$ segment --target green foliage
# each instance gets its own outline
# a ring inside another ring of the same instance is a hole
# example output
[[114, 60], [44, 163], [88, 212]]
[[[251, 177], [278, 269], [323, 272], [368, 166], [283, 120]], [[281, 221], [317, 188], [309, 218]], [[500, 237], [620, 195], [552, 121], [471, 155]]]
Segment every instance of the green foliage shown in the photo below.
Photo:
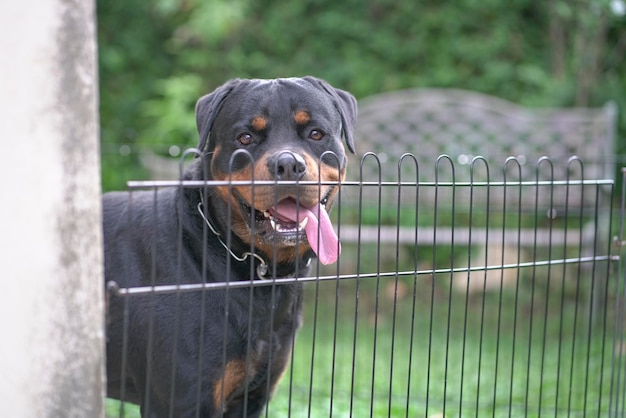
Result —
[[163, 48], [175, 26], [175, 22], [169, 21], [167, 16], [149, 3], [138, 0], [130, 0], [123, 2], [98, 2], [98, 18], [101, 134], [102, 146], [102, 172], [103, 186], [105, 190], [124, 188], [125, 180], [145, 178], [137, 160], [136, 145], [139, 134], [154, 121], [144, 119], [139, 109], [147, 98], [153, 97], [156, 83], [171, 76], [175, 67], [170, 55]]
[[[602, 0], [536, 2], [529, 0], [498, 1], [462, 0], [455, 2], [400, 0], [303, 0], [283, 2], [268, 0], [160, 0], [156, 2], [131, 0], [124, 2], [98, 2], [101, 88], [101, 114], [105, 189], [124, 187], [122, 181], [141, 174], [124, 169], [137, 165], [136, 154], [146, 149], [165, 153], [169, 145], [194, 145], [196, 140], [193, 112], [195, 102], [200, 96], [233, 77], [268, 78], [312, 74], [350, 91], [359, 98], [382, 91], [413, 87], [452, 87], [476, 90], [525, 104], [541, 106], [599, 105], [615, 99], [626, 108], [626, 72], [622, 71], [625, 61], [623, 35], [626, 24], [624, 17], [611, 14], [608, 1]], [[121, 158], [119, 145], [130, 145], [131, 156]], [[620, 131], [623, 135], [626, 124], [623, 119]]]
[[139, 143], [148, 147], [152, 146], [158, 150], [163, 150], [174, 144], [193, 145], [196, 141], [196, 132], [195, 119], [189, 110], [193, 110], [198, 92], [202, 90], [202, 81], [200, 77], [194, 74], [186, 74], [157, 81], [156, 86], [158, 97], [146, 100], [140, 107], [141, 115], [153, 121], [138, 137]]

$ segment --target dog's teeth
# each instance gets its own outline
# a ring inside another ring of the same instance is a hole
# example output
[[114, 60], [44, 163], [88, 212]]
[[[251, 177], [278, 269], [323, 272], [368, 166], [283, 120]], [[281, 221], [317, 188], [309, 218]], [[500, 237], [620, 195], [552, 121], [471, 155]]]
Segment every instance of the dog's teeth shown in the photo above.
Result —
[[267, 211], [263, 211], [263, 214], [265, 218], [271, 218], [271, 217], [270, 213], [266, 210]]
[[269, 216], [268, 220], [269, 220], [271, 226], [274, 231], [284, 233], [291, 233], [296, 232], [300, 230], [304, 230], [308, 222], [308, 218], [305, 218], [300, 222], [296, 224], [292, 224], [286, 225], [282, 223], [272, 216]]

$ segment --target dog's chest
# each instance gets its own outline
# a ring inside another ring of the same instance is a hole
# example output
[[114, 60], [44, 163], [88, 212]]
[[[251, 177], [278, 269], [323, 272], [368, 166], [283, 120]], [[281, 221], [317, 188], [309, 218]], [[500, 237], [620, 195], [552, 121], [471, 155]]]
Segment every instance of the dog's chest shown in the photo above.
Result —
[[273, 286], [253, 288], [252, 295], [248, 289], [242, 292], [247, 300], [242, 303], [246, 306], [242, 310], [244, 317], [238, 319], [243, 321], [236, 327], [242, 331], [241, 337], [247, 339], [250, 335], [255, 342], [272, 341], [272, 336], [279, 337], [286, 333], [295, 332], [301, 323], [301, 290], [294, 285], [286, 285], [282, 286]]

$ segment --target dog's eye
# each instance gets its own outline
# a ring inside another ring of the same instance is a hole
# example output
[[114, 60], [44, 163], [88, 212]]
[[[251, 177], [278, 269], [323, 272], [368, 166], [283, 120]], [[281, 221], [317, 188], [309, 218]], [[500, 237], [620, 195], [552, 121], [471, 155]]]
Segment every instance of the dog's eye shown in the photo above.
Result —
[[254, 142], [254, 139], [252, 135], [248, 133], [243, 133], [245, 134], [242, 134], [237, 137], [237, 141], [243, 145], [249, 145]]
[[312, 130], [309, 135], [309, 138], [313, 140], [318, 141], [324, 138], [325, 135], [324, 132], [323, 132], [319, 130]]

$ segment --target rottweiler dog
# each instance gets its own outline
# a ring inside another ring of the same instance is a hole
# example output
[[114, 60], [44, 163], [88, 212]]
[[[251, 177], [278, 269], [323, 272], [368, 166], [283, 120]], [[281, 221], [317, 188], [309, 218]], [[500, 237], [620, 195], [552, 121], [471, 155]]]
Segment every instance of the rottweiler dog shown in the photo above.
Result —
[[[197, 101], [196, 118], [199, 135], [198, 155], [183, 174], [189, 185], [148, 191], [106, 193], [103, 198], [103, 220], [106, 281], [127, 289], [150, 286], [264, 280], [307, 275], [312, 256], [326, 264], [335, 262], [341, 249], [328, 214], [346, 170], [345, 145], [354, 154], [353, 128], [357, 110], [355, 97], [314, 77], [265, 80], [232, 80]], [[258, 417], [263, 411], [288, 364], [295, 335], [301, 321], [301, 284], [288, 284], [207, 289], [190, 292], [148, 292], [130, 297], [108, 297], [107, 356], [108, 396], [140, 404], [143, 417]]]

